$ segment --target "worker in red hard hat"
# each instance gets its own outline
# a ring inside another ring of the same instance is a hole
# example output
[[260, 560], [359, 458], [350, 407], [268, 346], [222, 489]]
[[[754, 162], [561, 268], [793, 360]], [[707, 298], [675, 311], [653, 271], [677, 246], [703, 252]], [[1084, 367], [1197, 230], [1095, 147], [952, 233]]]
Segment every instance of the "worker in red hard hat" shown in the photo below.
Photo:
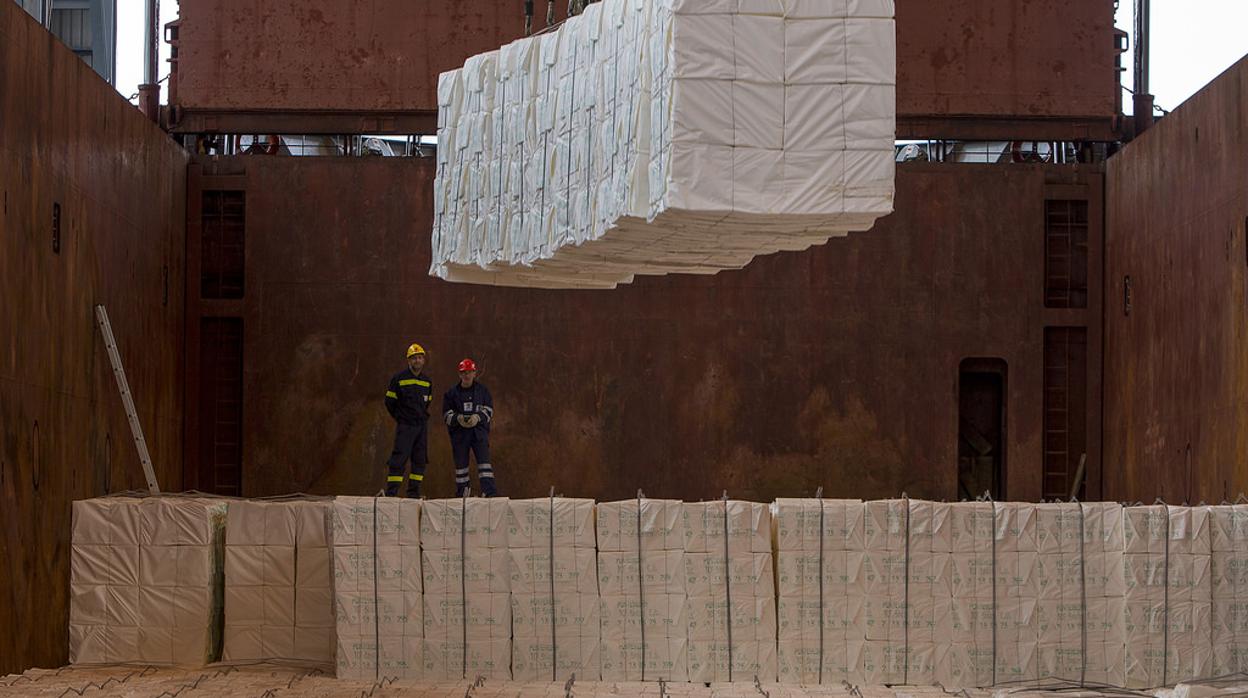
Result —
[[411, 460], [411, 469], [406, 496], [413, 498], [419, 497], [427, 461], [427, 439], [429, 408], [432, 398], [432, 382], [422, 371], [426, 361], [426, 352], [420, 344], [412, 343], [406, 351], [407, 367], [392, 377], [385, 395], [385, 406], [396, 422], [395, 445], [387, 464], [386, 496], [397, 496], [402, 483], [407, 461]]
[[476, 381], [477, 367], [473, 359], [467, 358], [458, 364], [459, 381], [446, 391], [443, 400], [443, 416], [449, 432], [455, 466], [456, 496], [462, 496], [469, 487], [469, 451], [476, 459], [478, 476], [483, 496], [495, 497], [498, 493], [489, 451], [489, 432], [494, 414], [492, 398], [486, 386]]

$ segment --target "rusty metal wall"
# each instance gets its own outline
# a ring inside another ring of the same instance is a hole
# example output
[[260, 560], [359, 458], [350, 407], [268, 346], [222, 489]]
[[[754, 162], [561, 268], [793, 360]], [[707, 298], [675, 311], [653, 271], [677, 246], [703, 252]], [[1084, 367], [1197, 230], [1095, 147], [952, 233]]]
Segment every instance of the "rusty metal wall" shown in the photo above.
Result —
[[[178, 35], [177, 128], [186, 131], [353, 132], [432, 132], [437, 74], [460, 65], [470, 55], [492, 49], [523, 34], [522, 0], [473, 0], [445, 3], [386, 0], [364, 3], [331, 0], [290, 0], [262, 3], [247, 0], [197, 0], [182, 3]], [[1119, 90], [1114, 65], [1113, 0], [897, 0], [899, 134], [903, 137], [1068, 139], [1111, 140]], [[535, 29], [544, 24], [545, 3], [537, 1]], [[568, 4], [559, 0], [561, 14]]]
[[[66, 663], [69, 584], [70, 501], [143, 485], [143, 478], [105, 350], [94, 324], [92, 305], [102, 302], [108, 308], [160, 481], [169, 489], [181, 487], [181, 359], [183, 300], [185, 156], [170, 140], [57, 40], [12, 2], [0, 2], [0, 557], [0, 675], [32, 666], [54, 667]], [[53, 251], [53, 207], [59, 206], [61, 235], [59, 253]]]
[[[957, 497], [958, 368], [965, 357], [1002, 357], [1008, 364], [1008, 496], [1035, 500], [1041, 489], [1043, 332], [1046, 325], [1088, 327], [1091, 394], [1099, 396], [1101, 225], [1101, 174], [1076, 167], [903, 165], [899, 168], [897, 210], [871, 230], [805, 252], [761, 257], [744, 270], [705, 277], [645, 278], [614, 291], [560, 292], [450, 284], [428, 277], [432, 160], [242, 157], [194, 163], [188, 177], [188, 330], [203, 316], [239, 316], [244, 325], [243, 493], [258, 496], [294, 491], [366, 494], [381, 488], [393, 430], [381, 400], [388, 377], [403, 366], [402, 350], [415, 340], [431, 351], [429, 371], [439, 396], [455, 377], [454, 364], [466, 355], [478, 360], [498, 407], [492, 458], [506, 494], [539, 497], [550, 490], [605, 499], [633, 496], [639, 486], [650, 495], [710, 499], [727, 488], [733, 496], [760, 499], [813, 493], [819, 484], [831, 495]], [[246, 289], [242, 300], [196, 299], [198, 189], [243, 189], [246, 193]], [[1044, 199], [1078, 195], [1092, 200], [1092, 300], [1086, 310], [1044, 309]], [[434, 423], [426, 493], [445, 496], [453, 491], [447, 431]], [[1090, 468], [1099, 482], [1099, 403], [1089, 404]], [[188, 377], [198, 373], [197, 338], [188, 335]], [[198, 470], [188, 437], [187, 479]], [[197, 389], [188, 382], [188, 426]]]
[[1248, 60], [1242, 60], [1108, 161], [1108, 246], [1105, 372], [1106, 494], [1117, 499], [1150, 500], [1160, 495], [1170, 502], [1233, 499], [1248, 489], [1248, 247], [1245, 240], [1248, 221], [1248, 123]]
[[1119, 77], [1115, 67], [1114, 30], [1114, 0], [896, 0], [898, 44], [897, 105], [900, 135], [941, 137], [951, 129], [944, 121], [978, 120], [981, 124], [963, 137], [993, 137], [1006, 129], [1026, 139], [1029, 133], [1046, 133], [1058, 128], [1069, 139], [1107, 140], [1102, 130], [1118, 111]]

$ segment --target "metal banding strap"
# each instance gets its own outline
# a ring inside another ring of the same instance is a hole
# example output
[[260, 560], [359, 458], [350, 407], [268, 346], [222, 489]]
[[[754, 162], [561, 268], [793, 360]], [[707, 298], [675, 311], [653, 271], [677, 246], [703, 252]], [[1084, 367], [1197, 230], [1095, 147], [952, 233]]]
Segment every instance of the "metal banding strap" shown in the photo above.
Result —
[[1163, 624], [1163, 675], [1162, 686], [1168, 685], [1169, 643], [1169, 575], [1170, 539], [1170, 522], [1167, 503], [1162, 502], [1163, 514], [1165, 521], [1165, 551], [1164, 555]]
[[904, 570], [903, 625], [904, 648], [903, 653], [903, 684], [908, 684], [909, 654], [909, 608], [910, 556], [910, 532], [911, 514], [910, 501], [907, 495], [903, 492], [903, 500], [905, 504], [905, 537]]
[[550, 513], [549, 520], [549, 566], [550, 578], [551, 612], [552, 660], [552, 681], [557, 681], [557, 663], [556, 612], [555, 581], [555, 563], [554, 530], [555, 526], [554, 517], [554, 488], [553, 485], [550, 489], [549, 509]]
[[822, 685], [823, 671], [824, 649], [824, 537], [825, 513], [823, 503], [823, 490], [821, 486], [817, 489], [816, 496], [817, 504], [819, 508], [819, 561], [818, 565], [819, 613], [818, 623], [819, 629], [818, 680], [818, 684]]
[[996, 531], [996, 505], [995, 500], [991, 500], [992, 514], [990, 529], [991, 551], [992, 595], [992, 685], [996, 686], [997, 660], [997, 633], [998, 617], [997, 578]]
[[645, 681], [646, 655], [645, 624], [645, 614], [644, 591], [642, 567], [642, 528], [641, 524], [643, 492], [639, 489], [637, 495], [637, 514], [636, 525], [638, 549], [637, 553], [640, 620], [641, 660], [641, 680]]
[[373, 607], [375, 638], [374, 650], [375, 654], [375, 679], [380, 680], [380, 646], [379, 619], [378, 568], [377, 520], [377, 511], [378, 497], [374, 495], [372, 509], [373, 523], [372, 527], [373, 531], [372, 551], [374, 588]]
[[1086, 530], [1085, 513], [1083, 503], [1079, 501], [1079, 550], [1081, 606], [1081, 662], [1080, 687], [1085, 686], [1088, 660], [1087, 655], [1087, 605], [1086, 572], [1085, 541]]
[[732, 621], [732, 601], [730, 583], [729, 541], [728, 498], [726, 489], [722, 495], [723, 511], [724, 553], [724, 566], [726, 603], [726, 613], [728, 656], [728, 681], [732, 682], [733, 656]]
[[469, 492], [465, 491], [461, 499], [461, 544], [460, 551], [461, 581], [461, 600], [462, 642], [462, 678], [466, 678], [467, 644], [467, 615], [465, 559], [466, 555], [466, 504]]

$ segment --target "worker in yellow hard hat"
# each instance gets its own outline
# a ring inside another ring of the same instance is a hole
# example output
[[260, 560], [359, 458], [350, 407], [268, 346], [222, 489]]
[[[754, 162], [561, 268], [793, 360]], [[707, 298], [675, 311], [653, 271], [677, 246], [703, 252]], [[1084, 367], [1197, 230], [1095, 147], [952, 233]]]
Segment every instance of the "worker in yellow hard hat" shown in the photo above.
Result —
[[419, 497], [427, 462], [427, 424], [432, 396], [432, 385], [430, 379], [423, 372], [427, 354], [421, 345], [412, 343], [406, 351], [407, 367], [395, 375], [391, 380], [385, 396], [385, 406], [396, 422], [395, 445], [387, 464], [386, 496], [397, 496], [404, 477], [406, 462], [411, 460], [411, 470], [408, 480], [407, 496], [413, 498]]

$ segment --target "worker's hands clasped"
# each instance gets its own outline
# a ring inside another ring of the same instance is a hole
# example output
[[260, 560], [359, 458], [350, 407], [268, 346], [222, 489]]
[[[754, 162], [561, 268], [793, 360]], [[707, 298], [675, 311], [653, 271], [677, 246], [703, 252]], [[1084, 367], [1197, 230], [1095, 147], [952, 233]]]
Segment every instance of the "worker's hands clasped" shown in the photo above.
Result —
[[464, 415], [462, 414], [457, 416], [457, 421], [462, 428], [473, 428], [480, 423], [480, 418], [478, 414]]

